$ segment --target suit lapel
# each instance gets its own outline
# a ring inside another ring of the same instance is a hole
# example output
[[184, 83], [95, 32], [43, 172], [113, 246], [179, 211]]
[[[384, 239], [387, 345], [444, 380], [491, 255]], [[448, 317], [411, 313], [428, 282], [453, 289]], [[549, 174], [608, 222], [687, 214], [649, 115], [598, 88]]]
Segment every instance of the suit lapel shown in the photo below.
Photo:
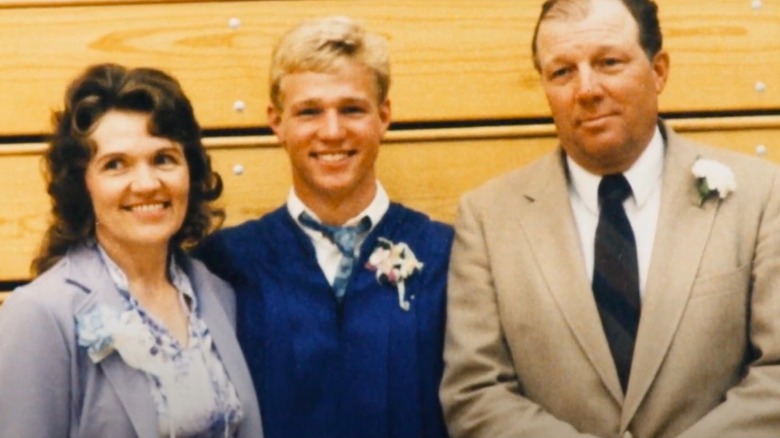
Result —
[[[629, 385], [623, 412], [622, 427], [626, 428], [649, 389], [661, 365], [683, 315], [704, 250], [711, 231], [718, 205], [718, 201], [709, 201], [701, 206], [691, 168], [697, 157], [697, 151], [667, 128], [667, 149], [662, 184], [661, 207], [642, 308]], [[684, 245], [679, 241], [684, 237]]]
[[[588, 359], [599, 375], [610, 393], [619, 404], [623, 400], [623, 394], [594, 300], [582, 257], [582, 250], [569, 199], [567, 177], [562, 154], [550, 154], [538, 169], [539, 173], [550, 176], [530, 178], [525, 197], [529, 204], [519, 219], [538, 263], [539, 267], [553, 297], [572, 333]], [[518, 278], [518, 284], [523, 284], [523, 280]]]
[[[107, 379], [128, 415], [137, 435], [141, 437], [157, 436], [157, 422], [155, 405], [145, 377], [143, 373], [128, 366], [117, 353], [113, 353], [97, 364], [103, 370]], [[75, 317], [78, 318], [98, 306], [106, 306], [120, 312], [125, 310], [123, 300], [110, 277], [96, 250], [92, 248], [82, 246], [69, 253], [69, 268], [68, 281], [85, 289], [89, 294], [85, 301], [79, 305], [75, 312]]]

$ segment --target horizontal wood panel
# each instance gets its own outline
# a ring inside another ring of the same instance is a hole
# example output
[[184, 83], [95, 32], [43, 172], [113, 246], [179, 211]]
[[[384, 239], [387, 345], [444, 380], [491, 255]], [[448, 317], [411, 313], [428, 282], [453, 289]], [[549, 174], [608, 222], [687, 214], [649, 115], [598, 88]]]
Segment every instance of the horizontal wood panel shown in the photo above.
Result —
[[[133, 66], [158, 66], [178, 76], [193, 100], [201, 122], [208, 128], [241, 128], [265, 126], [268, 60], [273, 43], [285, 30], [303, 18], [345, 13], [361, 19], [370, 27], [387, 36], [392, 54], [394, 119], [399, 122], [508, 119], [546, 117], [549, 112], [530, 59], [530, 38], [541, 0], [397, 0], [390, 2], [355, 0], [264, 1], [174, 2], [89, 6], [0, 8], [0, 81], [4, 86], [6, 104], [0, 106], [0, 135], [36, 135], [49, 131], [49, 110], [59, 107], [65, 85], [88, 64], [111, 61]], [[747, 0], [721, 0], [704, 8], [699, 0], [661, 0], [660, 5], [666, 45], [672, 56], [671, 79], [661, 101], [664, 112], [780, 109], [780, 9], [769, 2], [755, 10]], [[246, 107], [241, 113], [234, 110], [235, 101], [242, 101]], [[233, 17], [240, 23], [233, 29], [228, 24]]]
[[[59, 7], [82, 6], [86, 5], [93, 6], [111, 6], [120, 5], [162, 3], [188, 3], [199, 2], [196, 0], [20, 0], [0, 0], [0, 8], [20, 8], [43, 7]], [[234, 0], [237, 1], [252, 1], [250, 0]]]
[[[392, 198], [447, 222], [453, 222], [458, 198], [466, 191], [497, 175], [521, 166], [555, 147], [556, 141], [552, 126], [532, 126], [534, 134], [526, 127], [504, 128], [488, 128], [392, 133], [382, 149], [378, 163], [379, 177]], [[0, 147], [0, 194], [6, 206], [0, 213], [0, 280], [23, 280], [29, 276], [29, 265], [47, 225], [48, 200], [39, 170], [41, 145], [23, 145], [15, 148]], [[226, 190], [219, 202], [226, 208], [228, 226], [256, 217], [283, 204], [290, 187], [290, 173], [286, 155], [270, 137], [246, 137], [237, 142], [233, 139], [207, 139], [215, 168], [223, 177]], [[690, 138], [756, 155], [758, 146], [769, 160], [780, 163], [780, 123], [757, 123], [750, 129], [737, 129], [725, 123], [726, 128], [716, 131], [698, 131], [695, 124], [686, 125], [683, 121], [674, 121]]]

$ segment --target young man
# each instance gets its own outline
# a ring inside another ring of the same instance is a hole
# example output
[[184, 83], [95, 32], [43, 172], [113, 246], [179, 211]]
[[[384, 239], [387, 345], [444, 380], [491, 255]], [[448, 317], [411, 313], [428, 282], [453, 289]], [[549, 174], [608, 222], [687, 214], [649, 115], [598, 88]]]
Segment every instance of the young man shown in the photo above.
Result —
[[441, 394], [449, 430], [455, 437], [598, 437], [709, 438], [776, 437], [780, 431], [780, 207], [780, 175], [776, 166], [754, 158], [685, 141], [658, 119], [658, 99], [669, 73], [669, 57], [662, 47], [656, 5], [650, 0], [548, 0], [544, 5], [533, 44], [535, 60], [558, 132], [560, 149], [523, 169], [497, 179], [462, 198], [450, 271], [444, 375]]
[[271, 71], [271, 101], [268, 112], [271, 127], [289, 156], [293, 178], [287, 204], [263, 217], [215, 234], [196, 251], [212, 270], [230, 282], [237, 292], [238, 336], [248, 362], [260, 400], [265, 435], [269, 438], [312, 437], [446, 437], [438, 396], [442, 365], [446, 272], [452, 238], [451, 228], [390, 200], [376, 178], [374, 165], [391, 118], [387, 42], [343, 16], [305, 22], [284, 35], [274, 50]]

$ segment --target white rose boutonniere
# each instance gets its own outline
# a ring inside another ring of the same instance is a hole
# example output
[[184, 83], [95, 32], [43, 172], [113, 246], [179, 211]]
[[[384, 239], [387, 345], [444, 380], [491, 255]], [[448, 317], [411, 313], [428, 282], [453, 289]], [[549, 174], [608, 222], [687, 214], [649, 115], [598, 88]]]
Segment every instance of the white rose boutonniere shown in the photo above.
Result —
[[698, 158], [693, 165], [692, 172], [696, 178], [697, 188], [700, 198], [700, 205], [703, 205], [706, 200], [712, 197], [717, 197], [724, 200], [730, 193], [735, 191], [737, 187], [733, 171], [725, 165], [717, 161], [703, 158]]
[[405, 295], [405, 286], [404, 281], [415, 273], [422, 270], [424, 264], [419, 261], [406, 243], [402, 242], [396, 243], [384, 238], [379, 238], [377, 246], [369, 258], [366, 265], [369, 270], [376, 271], [376, 277], [379, 282], [397, 286], [399, 306], [407, 312], [410, 308], [410, 304]]
[[79, 345], [87, 348], [87, 352], [90, 358], [94, 363], [98, 363], [116, 351], [129, 366], [155, 374], [159, 373], [157, 361], [149, 359], [156, 355], [158, 347], [154, 337], [137, 312], [130, 310], [121, 313], [106, 306], [100, 306], [77, 318], [77, 336]]

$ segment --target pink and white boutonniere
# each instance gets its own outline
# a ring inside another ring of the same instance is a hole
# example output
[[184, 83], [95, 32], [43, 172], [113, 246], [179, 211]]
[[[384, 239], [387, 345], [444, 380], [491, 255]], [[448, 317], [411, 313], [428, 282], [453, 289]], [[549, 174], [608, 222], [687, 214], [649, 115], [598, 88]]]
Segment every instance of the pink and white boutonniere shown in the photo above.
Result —
[[379, 237], [377, 246], [367, 261], [366, 266], [369, 270], [376, 271], [376, 277], [379, 282], [397, 286], [399, 306], [407, 312], [410, 308], [410, 304], [405, 295], [405, 280], [415, 273], [422, 270], [423, 266], [422, 262], [418, 261], [415, 255], [405, 242], [394, 243], [387, 239]]
[[693, 163], [692, 172], [696, 178], [697, 189], [700, 197], [700, 205], [703, 205], [706, 200], [712, 197], [717, 197], [724, 200], [730, 193], [735, 191], [737, 187], [733, 171], [725, 165], [717, 161], [709, 159], [699, 158]]

